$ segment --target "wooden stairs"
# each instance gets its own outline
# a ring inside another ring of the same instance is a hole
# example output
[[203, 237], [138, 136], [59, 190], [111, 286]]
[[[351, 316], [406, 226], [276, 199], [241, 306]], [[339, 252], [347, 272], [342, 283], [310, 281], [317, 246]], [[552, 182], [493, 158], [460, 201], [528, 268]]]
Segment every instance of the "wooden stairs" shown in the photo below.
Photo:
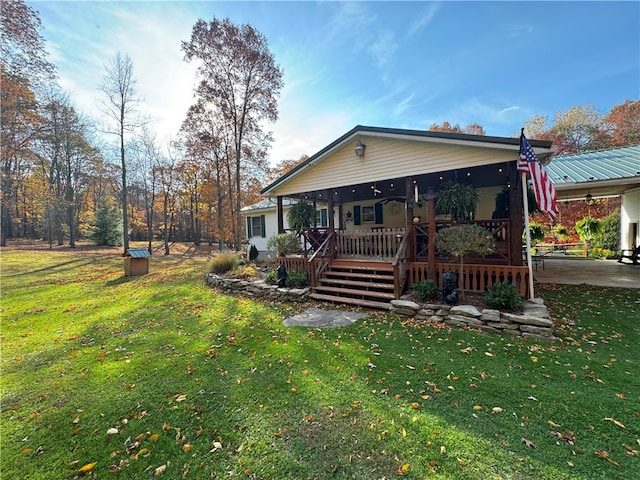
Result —
[[355, 305], [372, 308], [389, 310], [391, 301], [394, 297], [394, 271], [391, 262], [343, 259], [333, 259], [325, 271], [323, 277], [319, 279], [310, 296], [316, 300]]

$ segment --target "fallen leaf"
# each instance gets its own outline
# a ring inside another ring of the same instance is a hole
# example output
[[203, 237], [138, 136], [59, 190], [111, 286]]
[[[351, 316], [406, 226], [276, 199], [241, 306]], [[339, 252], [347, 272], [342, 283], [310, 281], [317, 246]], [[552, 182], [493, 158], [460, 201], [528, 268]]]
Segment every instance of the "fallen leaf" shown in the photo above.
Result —
[[412, 408], [414, 409], [418, 409], [420, 406], [420, 404], [416, 402], [413, 402], [411, 405]]
[[182, 450], [185, 452], [189, 452], [191, 450], [192, 446], [191, 444], [186, 444], [182, 446]]
[[445, 446], [441, 446], [440, 449], [440, 453], [443, 455], [447, 454], [446, 453], [446, 448]]
[[401, 468], [401, 472], [404, 473], [408, 471], [410, 465], [407, 463], [405, 463]]
[[473, 406], [473, 410], [475, 411], [479, 411], [482, 410], [482, 406], [478, 405], [474, 405], [476, 406]]
[[493, 406], [492, 411], [493, 414], [497, 414], [503, 412], [503, 409], [500, 407], [494, 407]]
[[166, 470], [167, 469], [167, 465], [165, 464], [160, 466], [155, 469], [154, 476], [159, 476], [163, 474]]
[[523, 438], [521, 438], [522, 443], [525, 443], [526, 446], [530, 448], [537, 448], [537, 446], [530, 440]]
[[609, 417], [605, 418], [604, 417], [604, 421], [609, 421], [621, 428], [626, 429], [625, 425], [613, 418]]
[[187, 395], [186, 394], [182, 394], [182, 395], [177, 396], [175, 401], [178, 402], [182, 402], [186, 400], [187, 399]]
[[110, 428], [109, 428], [106, 433], [108, 435], [114, 435], [119, 433], [118, 429], [114, 427]]
[[626, 444], [623, 445], [623, 446], [628, 454], [632, 456], [638, 456], [638, 451], [633, 449], [632, 447]]
[[90, 471], [93, 470], [93, 469], [97, 463], [98, 462], [93, 462], [88, 464], [87, 464], [82, 467], [78, 470], [78, 473], [85, 473]]
[[548, 424], [551, 426], [555, 428], [559, 428], [562, 426], [558, 424], [557, 424], [554, 422], [550, 420], [549, 419]]

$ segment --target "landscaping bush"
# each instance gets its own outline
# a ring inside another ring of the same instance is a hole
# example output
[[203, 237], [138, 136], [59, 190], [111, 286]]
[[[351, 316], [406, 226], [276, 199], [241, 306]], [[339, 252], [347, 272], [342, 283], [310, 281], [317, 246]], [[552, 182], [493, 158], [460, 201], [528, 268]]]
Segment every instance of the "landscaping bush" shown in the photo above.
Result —
[[279, 256], [285, 256], [288, 254], [296, 254], [302, 252], [302, 247], [299, 238], [293, 233], [282, 233], [284, 234], [279, 234], [272, 237], [267, 241], [267, 247], [271, 250], [275, 250], [278, 257]]
[[231, 271], [239, 265], [239, 259], [237, 255], [233, 252], [229, 251], [224, 251], [219, 253], [208, 262], [207, 267], [207, 272], [218, 274], [222, 274]]
[[530, 239], [532, 243], [535, 244], [543, 240], [544, 240], [545, 234], [544, 230], [543, 225], [533, 222], [529, 224]]
[[257, 278], [257, 271], [254, 265], [239, 265], [231, 271], [233, 277], [245, 280], [251, 280]]
[[620, 243], [620, 229], [621, 217], [619, 212], [615, 212], [601, 219], [601, 229], [593, 238], [592, 246], [599, 249], [611, 251], [613, 256], [619, 255]]
[[485, 303], [489, 306], [499, 309], [517, 310], [522, 304], [522, 300], [518, 291], [517, 285], [513, 283], [500, 282], [491, 286], [484, 294]]
[[309, 275], [307, 271], [302, 269], [292, 269], [287, 272], [287, 278], [286, 283], [287, 287], [294, 288], [306, 287], [309, 283]]
[[566, 240], [570, 237], [570, 233], [566, 226], [561, 225], [557, 225], [553, 227], [552, 232], [553, 236], [558, 240], [562, 241]]
[[275, 285], [277, 282], [277, 272], [274, 268], [266, 274], [264, 279], [267, 284], [271, 285]]
[[411, 288], [415, 296], [422, 300], [428, 301], [434, 299], [439, 293], [439, 289], [437, 285], [433, 280], [429, 279], [425, 279], [412, 285]]
[[254, 262], [258, 257], [259, 253], [257, 247], [253, 244], [252, 244], [249, 250], [249, 252], [248, 257], [250, 262]]

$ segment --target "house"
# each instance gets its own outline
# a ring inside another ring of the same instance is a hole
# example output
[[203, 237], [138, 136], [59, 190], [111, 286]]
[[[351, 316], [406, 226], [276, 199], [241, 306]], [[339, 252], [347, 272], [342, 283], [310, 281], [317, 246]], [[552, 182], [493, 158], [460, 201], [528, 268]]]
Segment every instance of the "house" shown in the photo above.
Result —
[[617, 196], [621, 196], [621, 250], [631, 250], [640, 245], [640, 145], [636, 145], [595, 151], [579, 154], [556, 157], [547, 168], [548, 174], [555, 187], [559, 201], [581, 200]]
[[[517, 171], [519, 138], [485, 136], [363, 126], [356, 126], [262, 190], [262, 196], [275, 199], [276, 232], [286, 232], [286, 204], [292, 201], [311, 202], [329, 212], [323, 243], [303, 258], [278, 258], [290, 268], [306, 268], [310, 273], [314, 299], [386, 307], [390, 299], [397, 298], [413, 283], [429, 277], [441, 284], [443, 271], [451, 270], [458, 273], [460, 287], [481, 292], [494, 283], [504, 281], [518, 284], [522, 295], [529, 295], [529, 268], [523, 265], [522, 248], [523, 216], [521, 185]], [[454, 224], [448, 217], [435, 215], [435, 202], [440, 189], [447, 179], [472, 185], [479, 191], [479, 202], [472, 222], [488, 229], [496, 239], [497, 251], [493, 256], [466, 261], [464, 275], [460, 275], [458, 261], [437, 254], [433, 240], [437, 230]], [[510, 193], [510, 218], [494, 218], [496, 195], [505, 189]], [[533, 140], [529, 141], [541, 161], [548, 162], [552, 155], [551, 142]]]
[[[267, 244], [269, 239], [279, 233], [278, 229], [277, 202], [271, 198], [267, 198], [251, 205], [243, 207], [240, 213], [245, 218], [247, 247], [255, 245], [259, 254], [258, 258], [263, 260], [276, 254], [270, 252]], [[328, 225], [327, 208], [321, 205], [316, 208], [316, 217], [315, 226], [326, 229]], [[297, 200], [285, 198], [283, 201], [283, 230], [286, 231], [290, 230], [287, 219], [287, 213], [289, 209]], [[304, 236], [301, 240], [301, 246], [304, 247]]]

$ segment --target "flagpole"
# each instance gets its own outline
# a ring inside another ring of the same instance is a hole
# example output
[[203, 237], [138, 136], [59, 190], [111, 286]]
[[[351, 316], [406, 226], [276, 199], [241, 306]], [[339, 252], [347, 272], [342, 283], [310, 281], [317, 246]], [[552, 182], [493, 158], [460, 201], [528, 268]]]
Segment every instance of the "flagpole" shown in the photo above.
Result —
[[[524, 212], [525, 227], [526, 241], [526, 248], [527, 262], [529, 273], [529, 286], [530, 298], [535, 298], [534, 290], [532, 262], [531, 255], [531, 244], [529, 224], [528, 188], [527, 186], [526, 173], [522, 172], [521, 177]], [[522, 143], [522, 137], [524, 134], [524, 127], [521, 131], [520, 143]]]

